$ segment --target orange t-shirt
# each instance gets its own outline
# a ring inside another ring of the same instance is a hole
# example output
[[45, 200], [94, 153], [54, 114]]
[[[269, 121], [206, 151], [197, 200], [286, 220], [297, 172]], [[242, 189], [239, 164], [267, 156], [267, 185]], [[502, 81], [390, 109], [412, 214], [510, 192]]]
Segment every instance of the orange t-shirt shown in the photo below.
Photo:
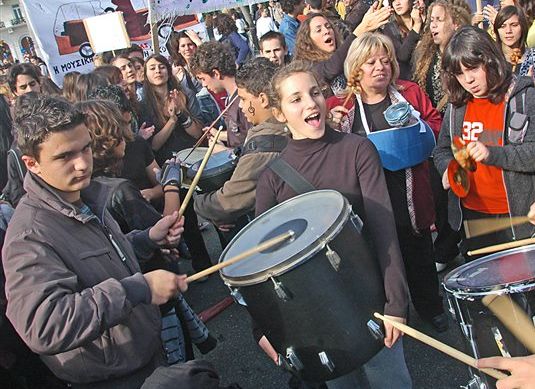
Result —
[[[470, 175], [470, 189], [467, 197], [462, 199], [462, 203], [465, 208], [484, 213], [491, 214], [507, 214], [509, 210], [505, 188], [503, 180], [502, 169], [498, 167], [487, 165], [483, 163], [477, 163], [477, 168], [475, 172]], [[463, 124], [463, 131], [462, 138], [467, 143], [475, 141], [479, 141], [488, 146], [503, 146], [504, 117], [505, 111], [505, 102], [494, 104], [488, 99], [474, 99], [468, 102]]]

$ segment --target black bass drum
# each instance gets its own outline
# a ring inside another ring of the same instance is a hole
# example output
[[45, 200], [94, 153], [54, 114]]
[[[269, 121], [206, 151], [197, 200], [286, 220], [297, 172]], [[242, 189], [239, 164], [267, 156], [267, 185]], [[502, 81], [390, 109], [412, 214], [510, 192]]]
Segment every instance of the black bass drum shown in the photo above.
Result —
[[222, 253], [219, 262], [224, 262], [240, 253], [289, 230], [296, 233], [291, 240], [221, 270], [221, 277], [231, 289], [235, 298], [245, 303], [248, 310], [274, 347], [284, 358], [286, 364], [307, 381], [320, 382], [331, 380], [349, 373], [366, 362], [382, 348], [383, 343], [372, 336], [368, 328], [368, 323], [374, 311], [382, 312], [385, 304], [384, 287], [379, 265], [369, 249], [361, 233], [362, 223], [358, 217], [353, 215], [350, 204], [340, 193], [332, 190], [318, 190], [292, 198], [267, 211], [243, 228]]

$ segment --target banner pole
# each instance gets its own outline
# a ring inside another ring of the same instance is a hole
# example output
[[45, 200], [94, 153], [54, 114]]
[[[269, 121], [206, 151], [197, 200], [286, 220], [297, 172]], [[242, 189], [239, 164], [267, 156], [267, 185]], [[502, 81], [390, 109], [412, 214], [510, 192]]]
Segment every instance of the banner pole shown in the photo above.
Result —
[[153, 6], [154, 8], [153, 0], [149, 0], [148, 3], [149, 11], [148, 16], [148, 20], [150, 24], [151, 37], [151, 41], [153, 49], [153, 53], [156, 54], [160, 54], [159, 45], [159, 41], [157, 27], [157, 22], [153, 22]]

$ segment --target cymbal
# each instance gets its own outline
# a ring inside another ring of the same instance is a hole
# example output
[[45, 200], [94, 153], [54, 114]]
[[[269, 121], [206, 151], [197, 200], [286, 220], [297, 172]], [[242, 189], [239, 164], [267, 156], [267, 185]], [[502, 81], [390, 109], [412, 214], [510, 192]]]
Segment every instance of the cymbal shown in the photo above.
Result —
[[462, 168], [462, 167], [456, 159], [454, 159], [449, 162], [447, 170], [448, 174], [448, 178], [450, 186], [455, 195], [460, 198], [464, 198], [468, 195], [470, 188], [470, 181], [469, 174], [472, 173], [468, 170]]

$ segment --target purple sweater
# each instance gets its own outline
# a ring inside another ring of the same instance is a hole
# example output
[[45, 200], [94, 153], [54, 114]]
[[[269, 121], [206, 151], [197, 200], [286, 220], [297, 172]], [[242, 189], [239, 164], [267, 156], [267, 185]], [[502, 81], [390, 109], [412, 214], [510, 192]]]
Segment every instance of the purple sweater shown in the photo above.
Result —
[[[317, 189], [334, 189], [344, 195], [352, 205], [353, 209], [364, 222], [366, 234], [370, 237], [369, 242], [374, 249], [380, 265], [384, 281], [386, 299], [385, 314], [400, 317], [406, 317], [408, 306], [408, 292], [404, 267], [399, 247], [392, 208], [382, 168], [377, 151], [371, 142], [365, 138], [354, 134], [343, 134], [328, 128], [323, 137], [318, 139], [291, 140], [280, 156], [284, 160], [294, 168]], [[270, 169], [266, 169], [258, 181], [256, 196], [256, 214], [259, 215], [277, 204], [297, 195], [283, 180]]]

